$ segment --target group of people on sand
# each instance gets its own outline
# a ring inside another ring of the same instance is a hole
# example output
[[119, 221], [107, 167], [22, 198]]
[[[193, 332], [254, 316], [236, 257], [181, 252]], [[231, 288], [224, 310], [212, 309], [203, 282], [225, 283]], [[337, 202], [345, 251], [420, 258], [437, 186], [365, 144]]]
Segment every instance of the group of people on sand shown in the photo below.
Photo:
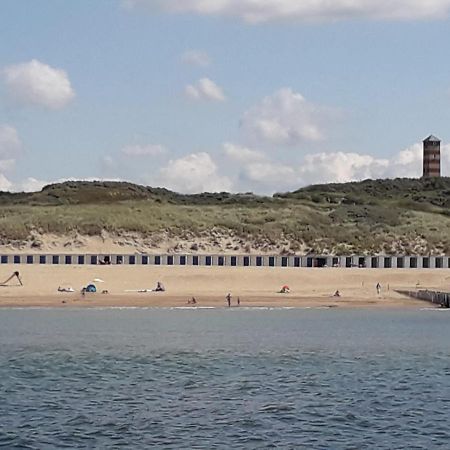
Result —
[[[101, 294], [109, 294], [109, 290], [105, 289], [98, 291], [96, 285], [92, 283], [88, 284], [88, 285], [81, 288], [80, 293], [83, 298], [85, 297], [87, 293], [94, 293], [101, 292]], [[134, 291], [137, 292], [165, 292], [165, 287], [162, 282], [158, 281], [154, 289], [145, 289]], [[77, 291], [70, 286], [58, 286], [57, 291], [61, 293], [73, 293]], [[98, 279], [94, 279], [94, 282], [103, 282], [103, 280]], [[17, 276], [20, 283], [22, 282], [19, 275], [17, 271]]]
[[[227, 303], [228, 307], [231, 307], [232, 305], [232, 296], [231, 292], [228, 292], [225, 298], [226, 298]], [[193, 297], [187, 301], [187, 304], [192, 305], [197, 305], [198, 303], [195, 297]], [[237, 297], [236, 304], [238, 306], [240, 306], [241, 302], [240, 297]]]
[[[380, 295], [382, 291], [382, 287], [380, 283], [378, 281], [375, 287], [378, 296], [379, 295]], [[340, 291], [338, 290], [337, 289], [333, 295], [333, 297], [340, 297], [342, 296]], [[388, 286], [388, 291], [389, 289], [389, 284]]]
[[[226, 298], [227, 303], [228, 307], [232, 307], [232, 296], [231, 292], [228, 292], [225, 298]], [[279, 293], [290, 293], [290, 290], [288, 286], [283, 286]], [[376, 290], [378, 295], [380, 295], [381, 294], [382, 288], [381, 284], [378, 282], [376, 285]], [[196, 305], [197, 304], [197, 300], [193, 297], [187, 301], [188, 304]], [[338, 298], [342, 297], [340, 290], [336, 290], [332, 296]], [[240, 302], [240, 297], [237, 297], [237, 301], [236, 302], [237, 306], [240, 306], [241, 300]]]
[[[228, 307], [231, 307], [232, 300], [232, 296], [231, 292], [228, 292], [226, 296], [226, 299]], [[237, 297], [236, 305], [239, 306], [240, 306], [241, 300], [240, 302], [240, 297]]]

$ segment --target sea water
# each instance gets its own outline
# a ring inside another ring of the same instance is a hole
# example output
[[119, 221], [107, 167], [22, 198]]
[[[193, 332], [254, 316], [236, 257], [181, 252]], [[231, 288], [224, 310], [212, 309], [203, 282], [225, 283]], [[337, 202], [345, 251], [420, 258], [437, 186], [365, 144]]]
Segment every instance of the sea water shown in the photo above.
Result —
[[320, 449], [419, 449], [450, 448], [450, 312], [438, 310], [401, 310], [277, 309], [249, 310], [233, 308], [200, 310], [140, 309], [0, 309], [0, 446], [8, 449], [115, 448], [213, 449], [253, 448]]

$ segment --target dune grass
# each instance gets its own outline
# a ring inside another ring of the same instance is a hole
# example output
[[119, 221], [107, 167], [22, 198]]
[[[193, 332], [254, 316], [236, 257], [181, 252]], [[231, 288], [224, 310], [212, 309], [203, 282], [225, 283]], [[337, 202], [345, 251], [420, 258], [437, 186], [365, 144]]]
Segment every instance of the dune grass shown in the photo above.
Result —
[[313, 186], [295, 192], [268, 197], [259, 197], [251, 194], [233, 195], [225, 193], [190, 196], [177, 194], [163, 189], [155, 189], [123, 183], [99, 183], [73, 182], [50, 186], [39, 193], [25, 194], [0, 194], [0, 237], [3, 243], [28, 240], [32, 233], [65, 235], [73, 232], [93, 236], [100, 235], [103, 230], [111, 233], [134, 232], [144, 237], [163, 232], [173, 236], [210, 236], [212, 241], [219, 234], [238, 236], [249, 243], [250, 247], [257, 247], [260, 242], [276, 243], [280, 241], [289, 241], [291, 251], [302, 248], [310, 252], [359, 253], [391, 252], [402, 253], [450, 253], [450, 178], [437, 180], [370, 180], [359, 183]]

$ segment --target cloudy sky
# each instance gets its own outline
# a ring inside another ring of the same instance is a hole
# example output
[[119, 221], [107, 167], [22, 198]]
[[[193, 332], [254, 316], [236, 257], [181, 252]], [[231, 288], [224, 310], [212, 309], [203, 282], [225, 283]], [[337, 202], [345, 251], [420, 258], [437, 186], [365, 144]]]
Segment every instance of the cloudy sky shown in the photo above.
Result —
[[444, 173], [450, 174], [450, 0], [74, 0], [1, 0], [0, 11], [0, 190], [35, 190], [50, 182], [68, 179], [119, 179], [186, 192], [221, 191], [269, 193], [290, 190], [312, 183], [401, 176], [416, 177], [421, 175], [421, 140], [432, 132], [443, 140]]

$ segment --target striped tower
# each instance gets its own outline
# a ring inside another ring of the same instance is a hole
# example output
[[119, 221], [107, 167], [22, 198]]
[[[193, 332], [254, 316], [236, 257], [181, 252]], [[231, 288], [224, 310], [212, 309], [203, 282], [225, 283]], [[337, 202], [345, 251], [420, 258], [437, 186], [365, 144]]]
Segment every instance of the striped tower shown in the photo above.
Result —
[[439, 177], [441, 176], [440, 159], [440, 140], [431, 134], [430, 136], [423, 141], [423, 178]]

